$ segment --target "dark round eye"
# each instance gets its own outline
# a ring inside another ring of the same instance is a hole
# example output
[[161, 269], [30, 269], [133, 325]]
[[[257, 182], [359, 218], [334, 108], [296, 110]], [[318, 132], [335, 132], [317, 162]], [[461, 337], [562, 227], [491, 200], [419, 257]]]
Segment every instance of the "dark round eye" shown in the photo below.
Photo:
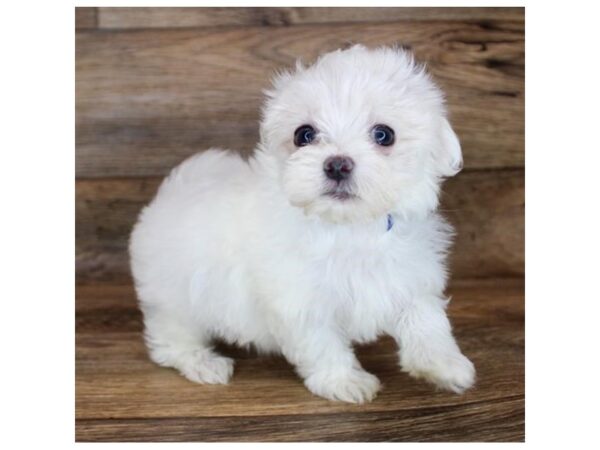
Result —
[[294, 133], [294, 144], [298, 147], [304, 146], [309, 144], [313, 142], [316, 136], [316, 131], [312, 126], [308, 125], [301, 125]]
[[394, 144], [395, 138], [395, 134], [393, 129], [386, 125], [379, 124], [374, 126], [371, 132], [373, 139], [378, 145], [385, 146], [390, 146]]

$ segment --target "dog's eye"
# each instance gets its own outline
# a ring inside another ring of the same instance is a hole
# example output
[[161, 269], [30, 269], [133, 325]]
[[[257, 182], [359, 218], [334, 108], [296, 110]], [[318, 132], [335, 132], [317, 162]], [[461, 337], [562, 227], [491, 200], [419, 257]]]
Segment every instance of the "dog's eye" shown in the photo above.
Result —
[[378, 145], [385, 146], [390, 146], [394, 144], [395, 138], [395, 134], [393, 129], [386, 125], [378, 124], [373, 127], [371, 133], [373, 139]]
[[309, 144], [313, 142], [316, 136], [316, 131], [312, 126], [308, 125], [301, 125], [294, 133], [294, 144], [298, 147], [304, 146]]

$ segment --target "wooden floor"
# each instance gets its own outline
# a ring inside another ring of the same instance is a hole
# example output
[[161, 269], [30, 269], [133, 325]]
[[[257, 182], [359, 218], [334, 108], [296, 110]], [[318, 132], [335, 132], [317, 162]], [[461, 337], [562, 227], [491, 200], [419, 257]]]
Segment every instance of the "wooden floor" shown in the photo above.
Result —
[[398, 370], [394, 344], [389, 338], [356, 350], [365, 369], [380, 377], [384, 387], [374, 402], [364, 405], [351, 405], [324, 400], [310, 394], [284, 358], [261, 357], [231, 348], [224, 348], [223, 352], [236, 358], [235, 374], [228, 386], [204, 386], [191, 383], [172, 370], [158, 367], [148, 360], [142, 339], [142, 323], [131, 285], [82, 285], [77, 287], [76, 322], [76, 441], [524, 441], [524, 281], [519, 279], [456, 282], [448, 291], [453, 297], [449, 310], [457, 338], [465, 354], [471, 358], [479, 372], [476, 388], [461, 396], [440, 392], [423, 382], [414, 380]]

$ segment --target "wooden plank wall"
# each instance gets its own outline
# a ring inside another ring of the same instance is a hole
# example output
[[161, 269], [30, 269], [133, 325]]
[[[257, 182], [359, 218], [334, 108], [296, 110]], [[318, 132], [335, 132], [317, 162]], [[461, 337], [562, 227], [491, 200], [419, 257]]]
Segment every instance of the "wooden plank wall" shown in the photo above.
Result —
[[459, 232], [452, 259], [453, 275], [458, 278], [524, 276], [524, 8], [76, 8], [76, 266], [78, 282], [128, 280], [126, 249], [128, 235], [140, 209], [152, 196], [162, 176], [185, 157], [212, 146], [231, 148], [249, 155], [257, 139], [261, 93], [275, 69], [292, 66], [297, 57], [309, 62], [320, 53], [356, 42], [368, 45], [398, 44], [412, 49], [419, 60], [424, 61], [447, 94], [451, 120], [462, 142], [466, 170], [445, 185], [442, 208]]

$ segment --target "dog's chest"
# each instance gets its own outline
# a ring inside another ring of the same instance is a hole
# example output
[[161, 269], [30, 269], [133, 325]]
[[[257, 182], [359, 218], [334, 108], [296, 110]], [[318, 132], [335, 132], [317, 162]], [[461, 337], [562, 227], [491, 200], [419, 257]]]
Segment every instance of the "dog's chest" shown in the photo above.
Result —
[[386, 299], [395, 295], [398, 291], [398, 283], [405, 283], [403, 275], [410, 271], [410, 253], [398, 246], [397, 240], [391, 235], [369, 235], [357, 233], [332, 237], [314, 245], [307, 245], [303, 250], [307, 265], [310, 269], [315, 280], [321, 287], [321, 292], [326, 293], [329, 299], [344, 303], [349, 301], [353, 303], [359, 302], [368, 303], [378, 299]]
[[368, 342], [377, 338], [386, 327], [386, 323], [402, 307], [405, 289], [402, 285], [402, 269], [393, 253], [382, 243], [357, 240], [353, 242], [337, 242], [313, 260], [312, 274], [316, 284], [317, 301], [321, 305], [325, 304], [333, 308], [334, 314], [339, 325], [352, 340], [360, 342]]

